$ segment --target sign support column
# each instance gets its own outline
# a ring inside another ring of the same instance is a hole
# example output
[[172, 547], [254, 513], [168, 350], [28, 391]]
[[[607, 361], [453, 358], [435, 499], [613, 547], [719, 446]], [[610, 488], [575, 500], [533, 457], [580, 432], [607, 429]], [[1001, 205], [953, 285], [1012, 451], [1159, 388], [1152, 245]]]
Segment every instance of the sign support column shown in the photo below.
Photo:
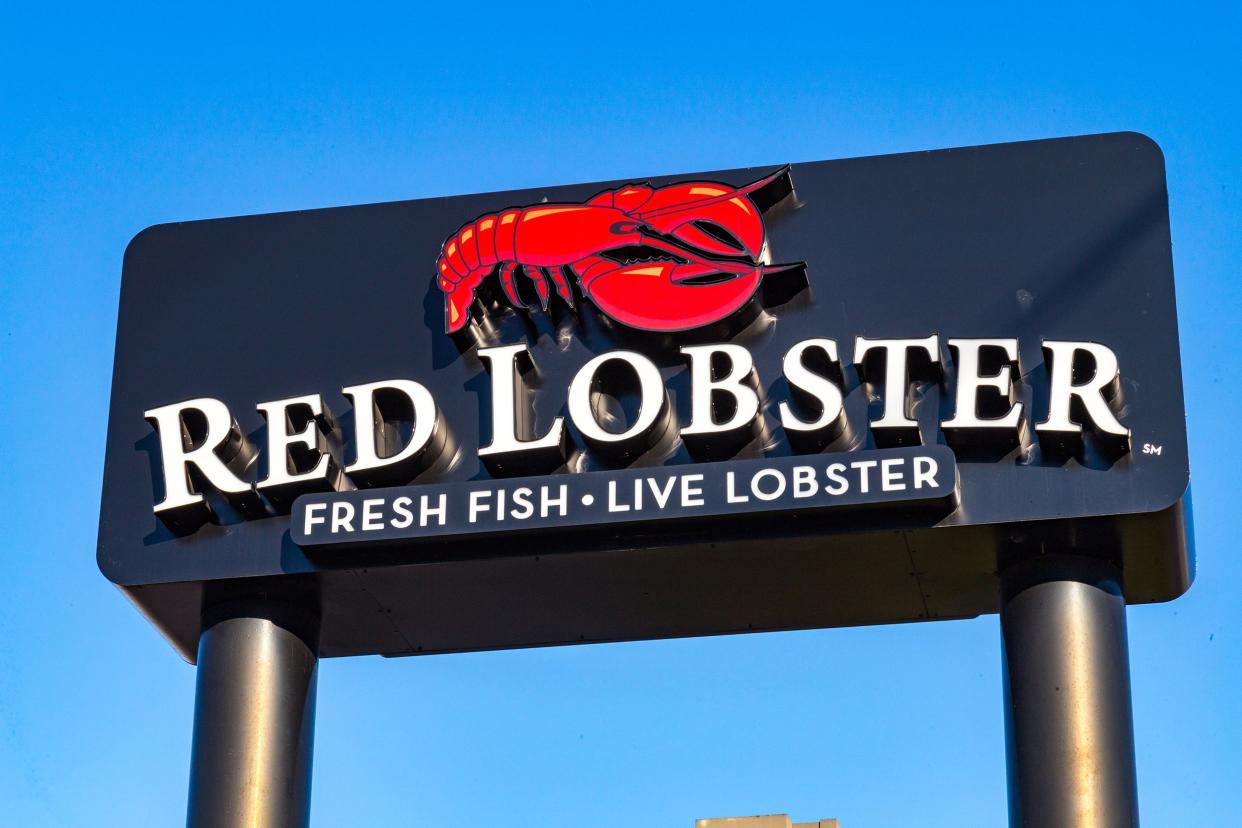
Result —
[[1057, 554], [1029, 558], [1002, 570], [1002, 621], [1010, 825], [1015, 826], [1059, 826], [1066, 828], [1139, 825], [1125, 608], [1119, 569], [1110, 562], [1084, 556]]
[[229, 604], [204, 619], [204, 631], [200, 639], [187, 825], [220, 828], [259, 826], [266, 828], [298, 828], [309, 823], [317, 669], [314, 627], [286, 606], [262, 606], [258, 601], [245, 605]]

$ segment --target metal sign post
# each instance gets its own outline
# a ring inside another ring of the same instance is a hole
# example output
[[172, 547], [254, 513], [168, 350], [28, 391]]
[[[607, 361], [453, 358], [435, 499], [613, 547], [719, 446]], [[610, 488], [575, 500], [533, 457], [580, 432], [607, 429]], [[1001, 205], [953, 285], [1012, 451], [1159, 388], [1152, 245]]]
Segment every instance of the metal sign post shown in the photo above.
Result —
[[187, 823], [192, 828], [295, 828], [309, 824], [317, 670], [318, 663], [312, 625], [287, 608], [253, 605], [229, 605], [207, 622], [200, 641]]
[[1096, 826], [1135, 826], [1139, 825], [1125, 609], [1119, 569], [1111, 562], [1080, 556], [1047, 554], [1009, 567], [1002, 572], [1002, 624], [1010, 822], [1011, 826], [1057, 826], [1065, 828]]

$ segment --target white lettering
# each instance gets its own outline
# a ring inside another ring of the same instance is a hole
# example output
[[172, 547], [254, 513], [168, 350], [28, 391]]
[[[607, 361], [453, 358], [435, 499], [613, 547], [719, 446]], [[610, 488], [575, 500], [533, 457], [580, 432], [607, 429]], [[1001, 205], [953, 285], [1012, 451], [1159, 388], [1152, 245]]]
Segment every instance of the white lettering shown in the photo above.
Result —
[[530, 360], [528, 346], [524, 344], [487, 348], [479, 348], [478, 357], [487, 361], [491, 380], [491, 407], [492, 441], [478, 450], [479, 457], [534, 450], [548, 450], [557, 448], [562, 444], [564, 423], [561, 417], [555, 418], [547, 433], [542, 437], [523, 439], [524, 434], [530, 431], [533, 413], [525, 400], [526, 390], [521, 381], [518, 363], [519, 358]]
[[[235, 475], [216, 452], [226, 451], [235, 456], [245, 444], [245, 439], [225, 404], [213, 398], [200, 398], [147, 410], [143, 416], [153, 423], [159, 434], [162, 465], [164, 472], [165, 498], [153, 508], [157, 514], [204, 502], [203, 495], [190, 489], [189, 466], [194, 465], [212, 486], [225, 494], [243, 494], [251, 491], [251, 485]], [[205, 434], [196, 447], [190, 448], [193, 439], [185, 417], [192, 413], [206, 422]]]
[[[267, 422], [268, 442], [267, 456], [269, 468], [267, 477], [257, 484], [259, 491], [328, 478], [332, 462], [330, 456], [324, 452], [326, 445], [326, 433], [331, 430], [323, 420], [324, 410], [321, 395], [313, 394], [271, 402], [260, 403], [257, 407]], [[319, 454], [318, 461], [310, 471], [298, 473], [292, 467], [291, 446], [300, 445], [313, 454]], [[298, 432], [290, 433], [292, 413], [296, 412], [308, 416], [306, 425]]]
[[485, 498], [491, 497], [491, 492], [487, 490], [475, 490], [470, 493], [468, 515], [468, 519], [470, 523], [475, 523], [480, 514], [490, 509], [490, 505], [482, 502]]
[[425, 527], [431, 518], [435, 516], [438, 525], [443, 526], [445, 523], [447, 507], [447, 496], [441, 492], [438, 498], [438, 505], [434, 508], [430, 508], [427, 495], [420, 496], [420, 527]]
[[851, 463], [850, 466], [860, 471], [860, 485], [859, 492], [865, 494], [869, 492], [869, 470], [877, 465], [877, 461], [873, 460], [857, 461]]
[[378, 530], [383, 528], [382, 516], [377, 510], [377, 506], [381, 506], [385, 503], [383, 499], [365, 499], [362, 504], [362, 531]]
[[[751, 482], [751, 490], [755, 497], [763, 501], [770, 501], [779, 498], [784, 492], [786, 488], [786, 481], [784, 477], [779, 471], [771, 469], [762, 469], [754, 475]], [[765, 492], [760, 482], [766, 478], [774, 479], [776, 485], [772, 490]]]
[[392, 507], [397, 516], [390, 521], [390, 525], [394, 528], [401, 529], [409, 527], [413, 524], [413, 513], [408, 509], [413, 503], [412, 497], [404, 496], [399, 496], [393, 502]]
[[529, 518], [534, 514], [534, 507], [530, 498], [534, 491], [527, 487], [520, 487], [513, 492], [513, 501], [515, 505], [512, 515], [515, 519], [522, 520]]
[[662, 510], [668, 503], [673, 491], [675, 485], [677, 481], [677, 477], [668, 477], [663, 488], [659, 487], [654, 479], [648, 478], [647, 482], [654, 496], [658, 508]]
[[793, 494], [795, 498], [807, 498], [816, 494], [817, 488], [815, 469], [810, 466], [796, 466], [793, 470]]
[[910, 404], [909, 393], [910, 377], [908, 356], [911, 351], [918, 350], [925, 352], [933, 367], [939, 369], [939, 350], [938, 337], [934, 335], [921, 339], [868, 339], [858, 336], [855, 341], [854, 362], [863, 366], [866, 355], [873, 350], [883, 350], [885, 360], [883, 416], [871, 424], [873, 429], [917, 429], [917, 421], [909, 416]]
[[704, 506], [701, 484], [704, 478], [704, 474], [690, 474], [681, 476], [681, 505], [684, 507]]
[[[342, 388], [342, 393], [351, 399], [354, 408], [355, 426], [355, 461], [344, 469], [346, 473], [362, 480], [369, 478], [375, 470], [396, 468], [408, 462], [418, 465], [418, 457], [429, 444], [435, 432], [438, 417], [434, 399], [424, 386], [411, 380], [395, 379]], [[401, 398], [413, 413], [413, 431], [406, 445], [388, 454], [380, 454], [379, 442], [394, 443], [396, 433], [388, 424], [379, 404], [380, 397]]]
[[304, 524], [303, 535], [309, 535], [315, 525], [326, 524], [326, 518], [321, 514], [327, 510], [327, 504], [323, 503], [312, 503], [307, 506], [304, 517]]
[[816, 420], [808, 422], [797, 417], [786, 401], [779, 404], [779, 412], [781, 423], [786, 430], [806, 432], [822, 430], [831, 426], [843, 415], [843, 398], [841, 390], [836, 383], [810, 370], [804, 363], [804, 356], [808, 350], [813, 348], [823, 351], [833, 364], [838, 360], [836, 342], [830, 339], [808, 339], [797, 343], [784, 355], [783, 372], [791, 387], [804, 391], [815, 399], [822, 407], [822, 412]]
[[831, 463], [826, 470], [827, 476], [830, 482], [825, 488], [826, 493], [834, 496], [843, 494], [848, 491], [849, 487], [848, 479], [843, 475], [847, 467], [841, 463]]
[[[748, 427], [758, 414], [760, 405], [758, 395], [754, 388], [747, 384], [752, 378], [753, 360], [749, 351], [740, 345], [726, 344], [686, 346], [679, 349], [691, 360], [691, 421], [681, 432], [682, 436], [711, 434], [733, 431]], [[718, 423], [715, 419], [717, 408], [713, 398], [718, 392], [733, 397], [735, 405], [732, 415], [727, 421]], [[713, 362], [716, 357], [722, 357], [730, 364], [727, 373], [719, 379], [714, 378]]]
[[338, 531], [354, 532], [352, 522], [355, 512], [354, 507], [349, 502], [339, 501], [332, 504], [331, 531], [335, 535]]
[[[1022, 403], [1013, 403], [1002, 417], [982, 418], [978, 415], [979, 401], [979, 391], [984, 388], [994, 388], [1006, 401], [1012, 396], [1012, 369], [1018, 358], [1018, 342], [1015, 338], [1002, 339], [948, 339], [948, 345], [956, 357], [956, 381], [955, 410], [952, 418], [943, 422], [941, 426], [947, 429], [968, 428], [1017, 429], [1023, 409]], [[984, 348], [1001, 350], [1008, 360], [996, 374], [980, 375], [980, 353]]]
[[618, 502], [617, 497], [617, 481], [609, 481], [608, 488], [608, 508], [609, 512], [627, 512], [631, 509], [629, 505]]
[[904, 476], [902, 471], [897, 467], [905, 463], [903, 458], [884, 459], [881, 464], [881, 487], [883, 491], [901, 491], [907, 488], [903, 480]]
[[557, 507], [559, 515], [563, 517], [566, 513], [568, 501], [567, 486], [563, 484], [559, 486], [559, 498], [549, 498], [548, 493], [549, 487], [545, 486], [541, 487], [541, 517], [547, 517], [551, 507]]
[[[614, 351], [597, 356], [585, 364], [577, 373], [571, 383], [568, 394], [568, 406], [571, 418], [578, 431], [590, 442], [603, 445], [618, 444], [636, 439], [650, 430], [666, 407], [667, 399], [659, 369], [646, 356], [628, 351]], [[621, 432], [607, 431], [599, 422], [594, 397], [599, 381], [599, 372], [611, 362], [620, 362], [629, 366], [637, 377], [639, 384], [639, 409], [632, 424]]]
[[[1071, 418], [1071, 405], [1074, 398], [1078, 399], [1088, 418], [1100, 432], [1109, 436], [1129, 439], [1129, 430], [1119, 422], [1107, 401], [1116, 395], [1119, 376], [1119, 365], [1115, 353], [1104, 345], [1088, 342], [1060, 341], [1044, 341], [1043, 347], [1051, 363], [1049, 415], [1046, 420], [1036, 425], [1036, 431], [1046, 433], [1057, 432], [1080, 433], [1083, 426]], [[1095, 373], [1080, 385], [1075, 383], [1074, 363], [1079, 354], [1089, 354], [1095, 364]]]
[[729, 504], [740, 503], [745, 503], [749, 501], [749, 496], [745, 495], [739, 495], [735, 493], [735, 477], [734, 472], [730, 471], [726, 473], [726, 499]]

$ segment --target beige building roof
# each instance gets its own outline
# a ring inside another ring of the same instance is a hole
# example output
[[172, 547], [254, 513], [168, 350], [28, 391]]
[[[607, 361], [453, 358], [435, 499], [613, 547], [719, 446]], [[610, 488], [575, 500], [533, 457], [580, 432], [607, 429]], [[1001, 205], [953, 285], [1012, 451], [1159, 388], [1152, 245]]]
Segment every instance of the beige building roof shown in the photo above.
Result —
[[805, 822], [793, 823], [787, 815], [777, 815], [700, 819], [696, 821], [695, 828], [840, 828], [839, 820], [834, 819], [825, 819], [813, 822]]

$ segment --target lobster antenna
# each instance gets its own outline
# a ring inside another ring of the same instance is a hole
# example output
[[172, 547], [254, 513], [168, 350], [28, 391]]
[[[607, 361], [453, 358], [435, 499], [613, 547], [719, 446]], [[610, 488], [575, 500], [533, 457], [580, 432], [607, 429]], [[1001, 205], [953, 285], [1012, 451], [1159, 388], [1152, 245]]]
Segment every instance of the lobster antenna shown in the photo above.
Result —
[[766, 186], [789, 172], [792, 166], [787, 164], [768, 176], [720, 195], [698, 200], [684, 202], [672, 205], [649, 212], [638, 212], [637, 216], [644, 219], [662, 216], [682, 211], [691, 206], [697, 207], [710, 205], [727, 201], [741, 195], [747, 195]]

